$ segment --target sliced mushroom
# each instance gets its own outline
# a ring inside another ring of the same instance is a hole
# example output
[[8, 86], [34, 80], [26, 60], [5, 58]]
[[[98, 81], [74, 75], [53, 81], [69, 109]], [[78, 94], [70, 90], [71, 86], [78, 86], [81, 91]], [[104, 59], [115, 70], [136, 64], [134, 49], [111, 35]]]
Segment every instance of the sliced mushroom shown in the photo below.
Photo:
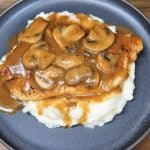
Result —
[[109, 73], [117, 63], [118, 59], [119, 59], [119, 55], [115, 54], [112, 54], [104, 51], [104, 52], [101, 53], [97, 55], [97, 60], [98, 64], [97, 62], [97, 68], [101, 71], [107, 73]]
[[64, 70], [60, 68], [53, 65], [51, 66], [49, 66], [46, 70], [42, 71], [38, 71], [45, 76], [49, 77], [56, 78], [63, 76]]
[[89, 66], [83, 65], [79, 65], [81, 66], [77, 66], [72, 68], [66, 72], [65, 77], [65, 81], [68, 85], [73, 86], [74, 86], [80, 83], [84, 82], [90, 77], [92, 77], [92, 70]]
[[79, 22], [81, 27], [86, 30], [91, 30], [94, 26], [96, 24], [103, 24], [99, 21], [94, 20], [91, 18], [92, 17], [87, 15], [80, 13], [76, 15], [80, 22]]
[[36, 71], [34, 76], [35, 78], [35, 80], [37, 83], [42, 89], [47, 90], [54, 89], [55, 85], [56, 87], [56, 83], [55, 79], [46, 75], [42, 72], [38, 71]]
[[33, 69], [37, 68], [42, 70], [44, 69], [51, 64], [52, 64], [55, 58], [55, 54], [53, 54], [53, 53], [49, 51], [49, 47], [47, 46], [46, 42], [40, 42], [37, 44], [33, 44], [35, 45], [31, 46], [29, 50], [26, 50], [28, 51], [24, 54], [23, 59], [23, 65], [28, 69]]
[[80, 43], [78, 42], [74, 42], [76, 43], [73, 43], [69, 45], [68, 45], [65, 47], [67, 52], [72, 53], [74, 53], [80, 50]]
[[62, 52], [62, 50], [55, 40], [54, 39], [52, 35], [52, 32], [50, 27], [48, 26], [45, 31], [44, 34], [44, 39], [47, 43], [49, 46], [51, 51], [58, 55]]
[[59, 45], [60, 47], [64, 49], [66, 46], [70, 45], [70, 43], [76, 42], [82, 38], [85, 34], [84, 30], [81, 29], [79, 25], [75, 24], [72, 24], [68, 26], [58, 26], [53, 29], [53, 33], [52, 34], [54, 38]]
[[48, 22], [42, 18], [40, 17], [38, 18], [30, 24], [28, 28], [27, 28], [22, 32], [19, 34], [18, 41], [21, 41], [33, 44], [34, 43], [35, 43], [41, 40], [42, 38], [43, 32], [46, 27], [48, 24]]
[[58, 55], [55, 60], [55, 64], [59, 67], [63, 68], [64, 69], [68, 69], [75, 66], [82, 64], [83, 64], [84, 60], [84, 56], [80, 54], [76, 53], [72, 54], [63, 53], [59, 55]]
[[67, 15], [58, 13], [55, 13], [51, 14], [48, 18], [48, 19], [50, 22], [50, 26], [53, 27], [59, 24], [64, 25], [68, 25], [72, 23], [74, 23], [74, 21]]
[[44, 38], [44, 39], [48, 44], [50, 47], [52, 44], [52, 42], [54, 42], [52, 35], [52, 33], [49, 27], [50, 26], [48, 26], [45, 31]]
[[53, 89], [56, 85], [56, 81], [60, 78], [58, 77], [62, 77], [64, 74], [64, 70], [62, 70], [62, 69], [52, 65], [53, 66], [49, 66], [46, 70], [42, 71], [40, 70], [36, 70], [34, 75], [35, 79], [35, 80], [40, 87], [47, 90], [49, 89]]
[[64, 29], [62, 32], [62, 37], [64, 37], [66, 41], [73, 42], [80, 40], [85, 34], [84, 30], [81, 29], [79, 25], [75, 24], [71, 24], [73, 25], [70, 25], [65, 28]]
[[98, 52], [104, 50], [113, 44], [114, 40], [115, 40], [115, 36], [114, 34], [109, 28], [97, 25], [89, 32], [89, 35], [85, 38], [83, 40], [83, 46], [90, 52]]
[[93, 73], [92, 77], [88, 78], [85, 83], [86, 83], [86, 87], [91, 88], [95, 88], [99, 85], [100, 79], [100, 75], [98, 71], [99, 70], [94, 69], [93, 72]]
[[110, 72], [111, 66], [111, 65], [107, 59], [103, 58], [101, 54], [100, 53], [97, 57], [97, 63], [98, 61], [97, 65], [96, 65], [99, 70], [106, 73]]

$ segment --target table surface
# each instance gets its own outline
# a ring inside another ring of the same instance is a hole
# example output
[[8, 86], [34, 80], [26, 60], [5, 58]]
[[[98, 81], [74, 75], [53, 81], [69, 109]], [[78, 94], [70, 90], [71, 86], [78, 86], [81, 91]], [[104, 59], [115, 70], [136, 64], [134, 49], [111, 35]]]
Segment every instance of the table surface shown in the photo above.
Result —
[[[150, 21], [150, 0], [127, 0], [134, 5], [139, 9], [146, 15], [144, 16], [147, 16]], [[136, 146], [137, 147], [133, 149], [138, 150], [150, 150], [150, 132], [147, 137], [146, 135], [146, 139], [145, 137], [143, 141], [142, 139], [142, 142]], [[18, 0], [0, 0], [0, 12], [1, 12], [13, 3], [17, 1]], [[8, 149], [3, 148], [1, 144], [0, 145], [0, 150], [6, 150]]]

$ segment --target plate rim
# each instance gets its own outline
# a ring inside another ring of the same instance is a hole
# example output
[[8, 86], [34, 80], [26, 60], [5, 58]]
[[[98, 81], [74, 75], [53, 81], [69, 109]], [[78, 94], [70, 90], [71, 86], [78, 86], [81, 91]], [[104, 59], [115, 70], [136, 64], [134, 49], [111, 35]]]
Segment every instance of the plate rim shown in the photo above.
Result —
[[[142, 17], [143, 17], [143, 18], [150, 26], [150, 19], [147, 18], [144, 14], [144, 13], [131, 3], [126, 0], [119, 0], [134, 10]], [[141, 142], [150, 132], [150, 127], [148, 127], [142, 135], [136, 140], [125, 149], [127, 150], [131, 150]], [[0, 13], [0, 19], [6, 15], [7, 15], [7, 14], [10, 10], [16, 8], [14, 7], [18, 7], [18, 5], [25, 2], [25, 0], [17, 0], [17, 1], [13, 3], [5, 9]], [[12, 147], [14, 146], [10, 144], [6, 141], [8, 140], [3, 140], [0, 135], [0, 144], [1, 144], [9, 150], [16, 150]], [[33, 1], [37, 1], [35, 0], [34, 0], [31, 2], [30, 0], [31, 4]]]

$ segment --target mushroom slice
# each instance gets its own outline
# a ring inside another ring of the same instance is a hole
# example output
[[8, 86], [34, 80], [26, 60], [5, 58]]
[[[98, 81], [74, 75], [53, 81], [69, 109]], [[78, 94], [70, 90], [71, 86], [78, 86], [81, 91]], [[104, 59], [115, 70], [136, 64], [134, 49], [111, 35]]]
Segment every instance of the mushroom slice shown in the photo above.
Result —
[[72, 54], [63, 53], [59, 55], [58, 55], [55, 60], [55, 64], [59, 67], [60, 67], [66, 70], [72, 67], [77, 66], [83, 64], [84, 60], [84, 56], [80, 54], [76, 53]]
[[70, 24], [72, 25], [64, 26], [58, 26], [53, 29], [53, 33], [52, 34], [55, 40], [59, 45], [60, 47], [64, 49], [66, 46], [70, 45], [70, 43], [76, 42], [82, 38], [85, 34], [84, 30], [81, 29], [79, 25], [75, 24]]
[[96, 64], [97, 69], [105, 73], [107, 73], [111, 72], [114, 68], [114, 66], [115, 68], [118, 62], [119, 59], [120, 61], [120, 56], [119, 54], [115, 54], [107, 52], [108, 51], [104, 51], [100, 53], [97, 55], [97, 66]]
[[90, 16], [80, 13], [76, 15], [78, 16], [77, 17], [80, 21], [81, 27], [86, 30], [91, 30], [92, 29], [94, 25], [94, 21]]
[[105, 73], [106, 73], [110, 72], [111, 66], [108, 60], [104, 58], [103, 58], [101, 54], [98, 54], [97, 58], [97, 62], [98, 62], [96, 66], [99, 70]]
[[55, 66], [51, 66], [49, 67], [45, 70], [43, 71], [39, 70], [35, 71], [34, 78], [35, 76], [35, 80], [40, 87], [46, 90], [53, 89], [56, 85], [56, 81], [58, 78], [63, 76], [64, 74], [64, 70], [62, 70], [62, 69]]
[[46, 27], [48, 24], [48, 22], [42, 18], [40, 17], [38, 18], [30, 24], [28, 28], [27, 28], [22, 32], [19, 34], [18, 41], [21, 41], [33, 44], [34, 43], [35, 43], [41, 40], [42, 38], [43, 32]]
[[44, 74], [46, 73], [40, 71], [36, 71], [34, 75], [35, 80], [40, 87], [45, 90], [49, 90], [54, 89], [55, 85], [56, 87], [56, 82], [54, 78], [47, 76], [47, 74]]
[[98, 71], [99, 70], [94, 69], [93, 72], [93, 73], [92, 77], [88, 78], [86, 81], [86, 87], [91, 88], [95, 88], [99, 85], [100, 79], [100, 75]]
[[63, 51], [65, 50], [62, 50], [62, 49], [57, 43], [54, 39], [52, 35], [52, 31], [49, 25], [45, 30], [44, 34], [43, 38], [44, 36], [44, 39], [50, 48], [50, 50], [56, 54], [57, 55], [58, 55]]
[[92, 70], [89, 66], [83, 65], [79, 65], [81, 66], [77, 66], [72, 68], [66, 72], [65, 77], [65, 81], [68, 85], [73, 86], [74, 86], [80, 83], [85, 82], [88, 78], [92, 76]]
[[51, 46], [51, 42], [53, 42], [52, 32], [51, 31], [49, 27], [50, 26], [48, 26], [45, 31], [44, 38], [44, 40], [49, 44], [47, 45]]
[[33, 44], [35, 45], [31, 46], [29, 50], [26, 50], [28, 51], [24, 54], [23, 59], [23, 65], [28, 69], [33, 69], [37, 68], [42, 70], [45, 69], [46, 69], [46, 67], [52, 64], [55, 58], [55, 54], [53, 54], [53, 53], [49, 51], [49, 47], [47, 46], [46, 42], [40, 42], [37, 44]]
[[89, 33], [89, 35], [85, 38], [83, 40], [83, 46], [90, 52], [98, 52], [104, 50], [113, 44], [114, 40], [115, 40], [115, 36], [114, 34], [108, 27], [96, 25]]
[[39, 72], [45, 76], [54, 78], [58, 78], [62, 76], [63, 76], [64, 70], [60, 68], [53, 65], [51, 66], [49, 66], [46, 70], [42, 71]]
[[75, 42], [81, 39], [85, 34], [84, 30], [81, 29], [79, 25], [75, 24], [71, 24], [73, 25], [70, 25], [65, 28], [64, 29], [62, 33], [62, 37], [64, 37], [66, 41], [71, 42]]

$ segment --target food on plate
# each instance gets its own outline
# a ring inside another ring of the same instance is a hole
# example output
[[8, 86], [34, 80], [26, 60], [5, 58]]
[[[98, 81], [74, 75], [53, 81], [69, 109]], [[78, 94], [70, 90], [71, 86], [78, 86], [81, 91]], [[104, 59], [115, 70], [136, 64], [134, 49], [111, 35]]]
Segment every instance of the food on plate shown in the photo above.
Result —
[[70, 127], [74, 125], [83, 125], [86, 127], [90, 127], [101, 126], [113, 119], [115, 115], [121, 113], [127, 101], [131, 100], [133, 97], [135, 72], [135, 63], [138, 54], [143, 48], [143, 43], [140, 37], [127, 28], [120, 26], [113, 26], [105, 23], [100, 18], [90, 15], [79, 13], [70, 13], [65, 11], [58, 13], [54, 12], [46, 14], [45, 13], [41, 13], [36, 16], [34, 20], [29, 20], [27, 27], [12, 40], [10, 51], [2, 58], [0, 66], [0, 111], [5, 113], [12, 114], [22, 109], [24, 113], [28, 112], [49, 128], [53, 128], [62, 126], [66, 127]]

